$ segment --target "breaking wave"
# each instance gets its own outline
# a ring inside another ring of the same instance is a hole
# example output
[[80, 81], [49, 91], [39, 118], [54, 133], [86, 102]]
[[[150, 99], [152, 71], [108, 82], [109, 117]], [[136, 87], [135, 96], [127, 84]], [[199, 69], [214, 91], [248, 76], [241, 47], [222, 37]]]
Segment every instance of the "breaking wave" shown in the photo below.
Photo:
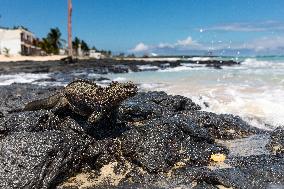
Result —
[[10, 85], [14, 83], [32, 83], [40, 79], [48, 79], [50, 78], [50, 74], [40, 74], [24, 73], [20, 73], [18, 74], [4, 75], [0, 75], [0, 85]]

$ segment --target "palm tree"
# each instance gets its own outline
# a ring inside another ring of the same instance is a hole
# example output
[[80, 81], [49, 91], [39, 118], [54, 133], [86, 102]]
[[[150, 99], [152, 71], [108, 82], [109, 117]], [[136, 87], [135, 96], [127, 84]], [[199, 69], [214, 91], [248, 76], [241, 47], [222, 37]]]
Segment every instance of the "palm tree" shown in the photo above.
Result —
[[78, 49], [80, 44], [81, 44], [81, 40], [77, 37], [75, 37], [73, 42], [72, 43], [73, 48], [75, 51], [77, 56], [78, 53]]
[[39, 47], [48, 54], [52, 54], [54, 51], [54, 50], [50, 42], [49, 42], [47, 38], [43, 38], [39, 43]]
[[89, 52], [90, 49], [87, 43], [83, 40], [81, 42], [81, 46], [82, 50], [85, 54]]
[[48, 54], [59, 54], [59, 48], [63, 47], [62, 46], [62, 43], [64, 43], [64, 40], [61, 39], [61, 33], [59, 29], [57, 28], [51, 28], [49, 33], [48, 33], [46, 38], [41, 38], [43, 39], [39, 42], [38, 46], [44, 51]]
[[59, 48], [62, 47], [61, 38], [61, 33], [59, 29], [57, 28], [51, 28], [51, 29], [47, 36], [47, 40], [51, 45], [53, 49], [53, 53], [56, 54], [60, 53], [59, 52]]

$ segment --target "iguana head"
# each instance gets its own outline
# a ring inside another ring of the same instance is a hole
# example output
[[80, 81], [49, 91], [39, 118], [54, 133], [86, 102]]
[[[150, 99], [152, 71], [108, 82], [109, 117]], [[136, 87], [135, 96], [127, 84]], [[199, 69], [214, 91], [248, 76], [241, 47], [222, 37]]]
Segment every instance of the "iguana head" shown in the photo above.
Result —
[[124, 83], [112, 82], [109, 87], [109, 89], [113, 94], [114, 95], [122, 101], [128, 98], [136, 95], [138, 91], [138, 89], [137, 85], [136, 85], [131, 82]]

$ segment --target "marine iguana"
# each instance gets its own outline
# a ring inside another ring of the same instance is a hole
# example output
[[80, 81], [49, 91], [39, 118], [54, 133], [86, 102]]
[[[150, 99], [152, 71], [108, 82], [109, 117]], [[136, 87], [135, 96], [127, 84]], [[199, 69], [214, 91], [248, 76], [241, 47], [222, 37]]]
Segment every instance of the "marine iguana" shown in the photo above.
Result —
[[109, 115], [113, 110], [117, 108], [122, 101], [137, 94], [138, 89], [136, 85], [132, 83], [123, 83], [113, 82], [107, 87], [102, 87], [91, 81], [87, 80], [83, 80], [79, 79], [81, 80], [76, 80], [68, 84], [65, 88], [61, 90], [57, 93], [47, 98], [30, 102], [23, 109], [19, 109], [10, 111], [10, 112], [33, 111], [44, 109], [48, 110], [53, 109], [55, 113], [61, 111], [70, 110], [75, 113], [88, 118], [89, 123], [95, 123], [99, 120], [104, 116]]

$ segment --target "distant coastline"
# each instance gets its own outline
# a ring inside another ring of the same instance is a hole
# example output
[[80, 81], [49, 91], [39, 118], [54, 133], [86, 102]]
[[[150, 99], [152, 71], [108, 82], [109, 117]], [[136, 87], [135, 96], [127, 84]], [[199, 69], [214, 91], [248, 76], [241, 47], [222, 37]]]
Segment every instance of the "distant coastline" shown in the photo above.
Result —
[[[147, 57], [121, 57], [117, 56], [119, 57], [105, 58], [101, 58], [104, 59], [111, 59], [119, 61], [123, 60], [126, 61], [143, 61], [147, 62], [164, 61], [173, 62], [185, 60], [189, 60], [198, 61], [198, 60], [202, 61], [206, 61], [216, 57], [202, 56], [167, 56]], [[15, 55], [9, 56], [1, 55], [0, 53], [0, 63], [3, 62], [12, 62], [31, 61], [37, 62], [50, 61], [58, 61], [67, 57], [67, 55], [56, 55], [36, 56], [29, 56]], [[83, 60], [92, 60], [97, 59], [90, 57], [78, 57], [78, 59]]]
[[[182, 64], [186, 63], [209, 67], [215, 69], [222, 69], [223, 66], [233, 66], [238, 65], [241, 63], [236, 61], [230, 60], [223, 60], [205, 57], [193, 57], [189, 58], [175, 57], [137, 58], [111, 58], [99, 59], [83, 58], [79, 58], [77, 62], [73, 63], [67, 63], [60, 60], [67, 56], [61, 56], [55, 55], [53, 56], [28, 56], [8, 57], [4, 57], [0, 58], [0, 74], [30, 73], [39, 73], [62, 72], [75, 71], [81, 69], [93, 69], [95, 73], [99, 74], [116, 73], [141, 72], [139, 71], [155, 71], [155, 70], [171, 68], [182, 66]], [[146, 70], [145, 65], [147, 68]]]

